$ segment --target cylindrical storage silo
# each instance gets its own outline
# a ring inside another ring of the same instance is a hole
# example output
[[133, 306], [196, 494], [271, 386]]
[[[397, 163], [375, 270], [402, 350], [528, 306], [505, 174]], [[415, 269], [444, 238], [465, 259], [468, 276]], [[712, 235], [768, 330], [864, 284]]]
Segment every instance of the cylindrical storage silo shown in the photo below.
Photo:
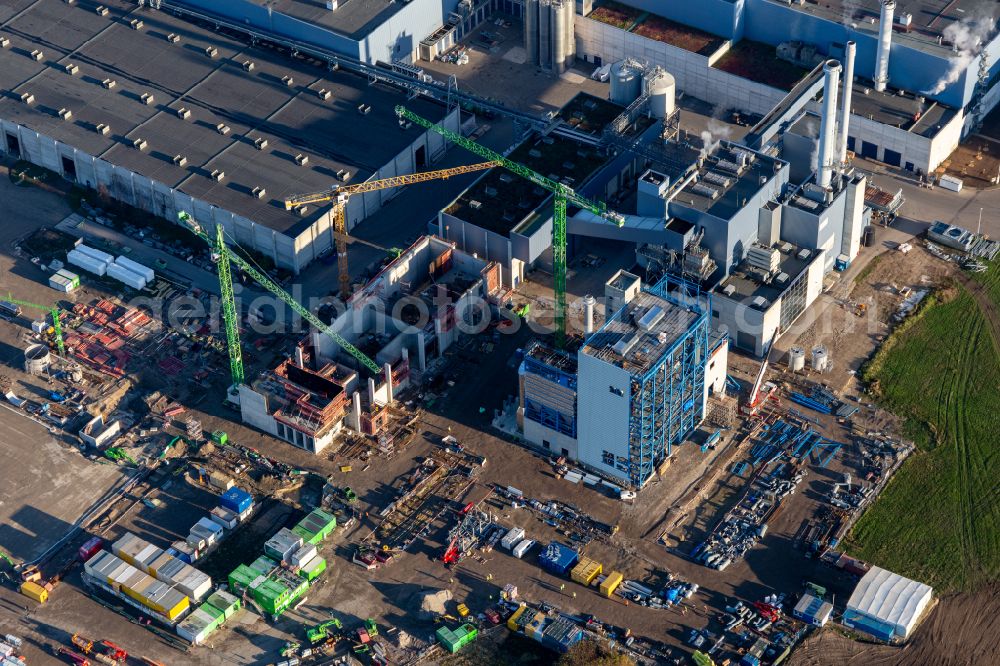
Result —
[[527, 62], [533, 64], [538, 64], [538, 0], [525, 0], [524, 7], [524, 45], [527, 56]]
[[672, 114], [675, 108], [676, 83], [673, 76], [661, 68], [657, 68], [646, 77], [646, 89], [650, 98], [650, 111], [653, 118], [662, 119]]
[[51, 361], [50, 352], [47, 346], [40, 344], [33, 344], [26, 349], [24, 353], [24, 371], [30, 375], [43, 375], [48, 371]]
[[804, 349], [800, 347], [792, 347], [789, 351], [789, 359], [788, 364], [790, 369], [794, 372], [798, 372], [804, 369], [806, 358], [806, 353]]
[[827, 369], [829, 362], [829, 357], [825, 346], [820, 345], [813, 348], [812, 353], [812, 366], [815, 371], [819, 372], [823, 372]]
[[563, 17], [562, 25], [564, 33], [564, 37], [565, 51], [563, 55], [566, 69], [570, 68], [574, 64], [576, 51], [575, 44], [575, 0], [563, 0], [561, 9]]
[[551, 3], [547, 0], [539, 0], [538, 5], [538, 65], [543, 68], [551, 68], [552, 64], [552, 54], [553, 50], [552, 45], [553, 38], [551, 32], [553, 22], [551, 14]]
[[552, 0], [549, 9], [549, 14], [551, 21], [552, 57], [552, 70], [556, 73], [562, 73], [566, 68], [566, 53], [567, 49], [566, 40], [565, 17], [563, 10], [564, 0]]
[[641, 75], [633, 65], [627, 61], [620, 61], [612, 65], [611, 70], [610, 93], [612, 102], [626, 107], [639, 97], [641, 90]]

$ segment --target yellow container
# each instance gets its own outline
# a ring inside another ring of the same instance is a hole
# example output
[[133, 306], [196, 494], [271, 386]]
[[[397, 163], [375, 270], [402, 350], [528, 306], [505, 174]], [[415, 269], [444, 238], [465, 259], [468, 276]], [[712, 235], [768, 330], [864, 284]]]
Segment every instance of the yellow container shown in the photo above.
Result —
[[619, 571], [611, 571], [600, 586], [600, 593], [604, 596], [611, 597], [614, 592], [623, 580], [623, 576]]
[[173, 620], [186, 611], [189, 607], [190, 602], [187, 597], [183, 597], [181, 601], [176, 604], [173, 608], [169, 609], [165, 613], [169, 619]]
[[33, 582], [23, 582], [20, 588], [20, 591], [23, 595], [40, 603], [45, 603], [48, 598], [48, 592], [44, 587]]
[[458, 605], [457, 608], [458, 613], [461, 617], [465, 617], [469, 614], [469, 610], [467, 606], [463, 603]]
[[340, 471], [343, 473], [347, 473], [352, 471], [352, 466], [350, 465], [344, 465], [340, 467]]
[[602, 572], [602, 565], [599, 563], [589, 558], [582, 558], [578, 564], [571, 570], [571, 579], [583, 585], [588, 585]]
[[518, 629], [517, 620], [527, 611], [527, 606], [521, 605], [511, 616], [507, 622], [508, 629], [511, 631], [517, 631]]

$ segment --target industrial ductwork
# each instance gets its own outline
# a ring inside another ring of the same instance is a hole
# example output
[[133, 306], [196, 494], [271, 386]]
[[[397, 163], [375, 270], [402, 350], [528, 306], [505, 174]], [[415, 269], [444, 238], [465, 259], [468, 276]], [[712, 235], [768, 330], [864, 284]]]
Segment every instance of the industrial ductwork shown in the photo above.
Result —
[[825, 189], [830, 187], [832, 179], [834, 156], [837, 134], [836, 128], [837, 106], [837, 98], [841, 67], [840, 62], [830, 59], [824, 65], [824, 90], [818, 152], [818, 185]]
[[879, 39], [877, 47], [874, 82], [876, 91], [885, 91], [888, 81], [888, 71], [894, 18], [895, 0], [882, 0], [879, 31]]
[[840, 165], [845, 165], [847, 161], [847, 152], [848, 134], [851, 111], [851, 106], [854, 77], [854, 66], [856, 50], [856, 43], [848, 40], [845, 50], [844, 72], [843, 77], [843, 99], [841, 116], [839, 126], [838, 155]]

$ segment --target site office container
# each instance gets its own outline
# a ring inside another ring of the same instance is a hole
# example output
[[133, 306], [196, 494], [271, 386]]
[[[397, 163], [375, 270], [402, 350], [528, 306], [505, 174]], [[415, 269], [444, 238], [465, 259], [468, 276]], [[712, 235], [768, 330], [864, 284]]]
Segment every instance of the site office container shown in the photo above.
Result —
[[239, 518], [238, 514], [224, 507], [221, 506], [213, 508], [210, 514], [210, 519], [226, 529], [231, 530], [235, 528], [239, 523]]
[[327, 561], [322, 557], [317, 555], [300, 568], [299, 573], [300, 576], [311, 582], [313, 581], [326, 571], [327, 567]]
[[108, 265], [114, 261], [114, 257], [110, 254], [97, 249], [82, 243], [79, 243], [73, 250], [82, 253], [98, 260]]
[[223, 590], [218, 590], [210, 595], [207, 600], [207, 603], [218, 609], [222, 610], [225, 618], [227, 620], [237, 613], [241, 607], [241, 602], [239, 598]]
[[571, 569], [571, 579], [576, 582], [588, 587], [593, 581], [602, 571], [602, 565], [599, 563], [589, 558], [584, 557]]
[[253, 499], [251, 495], [238, 487], [232, 487], [220, 496], [220, 502], [221, 505], [237, 513], [242, 513], [252, 507], [253, 503]]
[[620, 572], [612, 571], [607, 576], [603, 582], [601, 583], [599, 588], [600, 592], [603, 596], [610, 597], [621, 584], [623, 580], [623, 576]]
[[501, 546], [508, 550], [512, 550], [516, 544], [517, 544], [525, 537], [525, 530], [520, 527], [513, 527], [501, 538]]
[[155, 277], [154, 271], [150, 268], [142, 264], [132, 260], [122, 254], [113, 260], [118, 265], [128, 270], [141, 276], [147, 282], [153, 281]]
[[248, 589], [254, 581], [260, 574], [249, 567], [241, 564], [229, 574], [228, 580], [230, 588], [237, 594], [242, 595], [246, 589]]
[[523, 539], [513, 548], [512, 552], [513, 556], [519, 559], [523, 558], [524, 556], [536, 542], [531, 539]]
[[30, 581], [26, 581], [21, 584], [20, 589], [21, 594], [39, 603], [45, 603], [48, 598], [48, 592], [45, 588], [38, 584]]

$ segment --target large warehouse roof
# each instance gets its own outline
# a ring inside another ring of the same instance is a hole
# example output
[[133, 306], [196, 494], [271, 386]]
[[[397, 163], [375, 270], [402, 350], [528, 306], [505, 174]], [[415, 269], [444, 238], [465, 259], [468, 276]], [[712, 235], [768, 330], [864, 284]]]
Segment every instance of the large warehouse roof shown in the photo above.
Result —
[[[100, 16], [91, 2], [67, 4], [59, 0], [11, 0], [0, 7], [0, 35], [10, 38], [10, 47], [0, 50], [0, 117], [264, 225], [294, 235], [301, 218], [284, 210], [283, 197], [328, 188], [342, 169], [351, 173], [350, 182], [363, 182], [417, 139], [423, 129], [400, 129], [393, 107], [404, 102], [421, 116], [440, 119], [444, 110], [428, 101], [406, 99], [404, 94], [343, 72], [336, 72], [270, 49], [252, 47], [236, 39], [181, 20], [165, 12], [137, 8], [137, 2], [101, 0], [111, 11]], [[31, 106], [20, 100], [24, 92], [35, 96]], [[260, 200], [251, 194], [258, 186], [267, 192]], [[181, 107], [192, 112], [187, 120], [177, 117]], [[361, 103], [372, 107], [365, 116], [357, 110]], [[309, 157], [304, 167], [295, 162], [299, 154]], [[106, 135], [95, 130], [100, 123], [111, 128]], [[117, 82], [110, 90], [101, 83], [108, 78]], [[73, 114], [64, 121], [58, 113], [63, 108]], [[146, 140], [145, 149], [134, 148], [136, 139]], [[186, 165], [175, 164], [175, 156], [186, 157]], [[212, 178], [213, 172], [224, 172], [222, 181]], [[324, 100], [318, 92], [324, 89], [331, 94]]]
[[872, 567], [861, 580], [850, 597], [847, 606], [848, 611], [853, 610], [895, 627], [895, 634], [902, 637], [908, 636], [932, 598], [932, 587], [912, 580], [878, 567]]

